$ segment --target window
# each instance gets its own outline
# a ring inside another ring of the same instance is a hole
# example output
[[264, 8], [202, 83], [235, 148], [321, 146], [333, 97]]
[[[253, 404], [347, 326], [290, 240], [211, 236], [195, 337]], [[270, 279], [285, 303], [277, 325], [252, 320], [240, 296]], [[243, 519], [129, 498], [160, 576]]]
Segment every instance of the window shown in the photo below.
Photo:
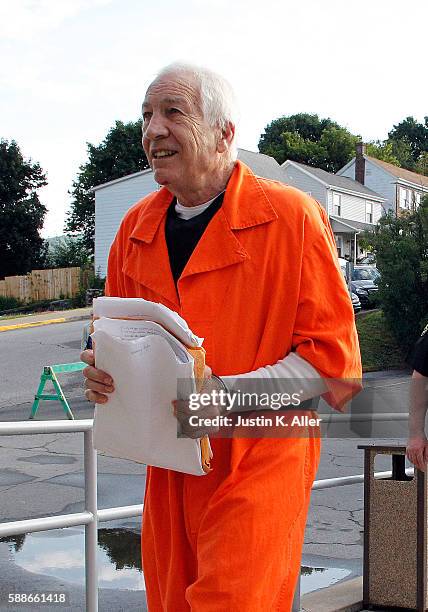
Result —
[[369, 223], [373, 223], [373, 203], [368, 201], [366, 201], [366, 222]]
[[334, 235], [337, 249], [338, 257], [340, 258], [342, 257], [343, 241], [342, 237], [336, 234]]
[[333, 214], [336, 216], [341, 216], [341, 195], [336, 193], [333, 193]]
[[415, 195], [415, 208], [418, 208], [420, 206], [421, 200], [421, 193], [416, 192]]
[[405, 209], [409, 209], [411, 204], [410, 199], [410, 190], [408, 190], [402, 187], [400, 187], [400, 206]]

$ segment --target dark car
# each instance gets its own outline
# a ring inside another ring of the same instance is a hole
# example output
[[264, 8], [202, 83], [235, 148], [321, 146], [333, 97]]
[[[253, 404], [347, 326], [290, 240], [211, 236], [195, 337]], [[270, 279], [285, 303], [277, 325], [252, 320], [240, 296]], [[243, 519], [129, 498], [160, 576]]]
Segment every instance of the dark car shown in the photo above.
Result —
[[353, 270], [351, 285], [352, 291], [359, 297], [362, 307], [373, 307], [376, 305], [378, 289], [378, 281], [380, 277], [379, 271], [373, 266], [355, 266]]

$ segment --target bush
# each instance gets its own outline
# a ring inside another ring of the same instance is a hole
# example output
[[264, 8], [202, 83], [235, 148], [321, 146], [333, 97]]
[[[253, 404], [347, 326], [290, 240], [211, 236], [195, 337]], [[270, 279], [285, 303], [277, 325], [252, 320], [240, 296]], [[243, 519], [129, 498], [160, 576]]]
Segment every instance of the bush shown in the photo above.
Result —
[[19, 300], [13, 297], [0, 296], [0, 311], [7, 310], [15, 309], [20, 307], [22, 304]]
[[416, 211], [395, 216], [392, 212], [381, 218], [374, 233], [366, 233], [363, 237], [363, 245], [369, 246], [376, 256], [376, 264], [381, 274], [379, 285], [379, 297], [388, 327], [405, 350], [413, 344], [421, 332], [428, 318], [428, 196], [426, 196]]

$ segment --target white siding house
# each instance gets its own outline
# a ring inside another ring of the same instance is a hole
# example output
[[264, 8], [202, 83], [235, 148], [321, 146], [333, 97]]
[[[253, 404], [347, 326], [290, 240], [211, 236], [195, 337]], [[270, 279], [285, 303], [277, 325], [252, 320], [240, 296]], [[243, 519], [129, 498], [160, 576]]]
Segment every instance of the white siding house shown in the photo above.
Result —
[[107, 272], [107, 263], [109, 250], [124, 215], [131, 206], [145, 196], [159, 188], [153, 177], [152, 169], [148, 169], [109, 182], [94, 188], [95, 194], [95, 270], [100, 276], [105, 277]]
[[384, 206], [387, 211], [391, 210], [397, 214], [402, 210], [411, 210], [418, 206], [422, 197], [428, 193], [428, 177], [410, 171], [366, 155], [364, 145], [360, 143], [356, 156], [351, 161], [338, 171], [337, 175], [354, 179], [358, 176], [361, 183], [381, 195], [385, 198]]
[[[95, 187], [93, 190], [95, 194], [95, 269], [102, 277], [106, 276], [109, 250], [122, 219], [129, 208], [150, 193], [158, 189], [159, 185], [155, 182], [152, 170], [148, 169], [137, 173], [131, 174]], [[251, 168], [256, 175], [275, 180], [284, 181], [283, 171], [275, 159], [264, 154], [238, 149], [238, 158]]]
[[335, 175], [318, 168], [314, 168], [293, 161], [287, 160], [282, 166], [284, 173], [285, 182], [298, 188], [310, 194], [325, 208], [330, 220], [335, 237], [339, 255], [343, 257], [347, 256], [352, 259], [361, 254], [356, 243], [358, 234], [365, 229], [372, 229], [382, 215], [385, 198], [367, 187], [348, 177]]

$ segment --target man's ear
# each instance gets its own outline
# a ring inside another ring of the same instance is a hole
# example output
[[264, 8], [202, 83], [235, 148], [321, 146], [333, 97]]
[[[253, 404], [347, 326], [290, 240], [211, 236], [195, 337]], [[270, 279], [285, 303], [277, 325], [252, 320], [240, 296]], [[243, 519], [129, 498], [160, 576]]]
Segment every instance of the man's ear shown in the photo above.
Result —
[[217, 149], [219, 153], [223, 153], [230, 148], [234, 138], [235, 134], [235, 126], [232, 122], [228, 122], [224, 129], [221, 130], [219, 141], [218, 139]]

